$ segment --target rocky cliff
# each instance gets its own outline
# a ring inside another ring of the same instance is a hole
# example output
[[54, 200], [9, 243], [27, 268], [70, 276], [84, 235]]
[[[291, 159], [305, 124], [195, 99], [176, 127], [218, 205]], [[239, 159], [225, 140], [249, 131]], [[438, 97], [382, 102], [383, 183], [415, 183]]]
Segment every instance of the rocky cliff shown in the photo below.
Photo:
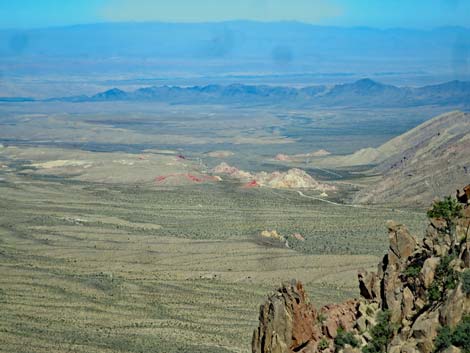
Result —
[[260, 310], [260, 324], [253, 334], [252, 353], [335, 352], [356, 352], [373, 353], [377, 352], [406, 353], [421, 352], [426, 353], [443, 351], [452, 352], [470, 352], [470, 282], [470, 208], [466, 208], [453, 218], [432, 218], [423, 239], [418, 241], [405, 226], [392, 222], [388, 223], [390, 245], [387, 253], [379, 264], [376, 272], [361, 271], [358, 275], [358, 282], [361, 298], [317, 309], [310, 303], [301, 283], [294, 280], [285, 284], [269, 297]]

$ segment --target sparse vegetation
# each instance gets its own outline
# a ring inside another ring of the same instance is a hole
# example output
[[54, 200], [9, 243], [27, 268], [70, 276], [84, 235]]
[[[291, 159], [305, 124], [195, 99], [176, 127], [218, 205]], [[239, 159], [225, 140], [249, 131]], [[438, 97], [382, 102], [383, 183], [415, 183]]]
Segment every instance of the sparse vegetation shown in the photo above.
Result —
[[466, 316], [456, 327], [452, 335], [452, 341], [453, 345], [462, 349], [464, 353], [470, 353], [470, 316]]
[[461, 216], [462, 207], [454, 197], [448, 196], [443, 200], [439, 200], [435, 202], [430, 210], [428, 210], [427, 214], [429, 218], [441, 218], [447, 221], [452, 222], [456, 218]]
[[427, 214], [429, 218], [440, 218], [446, 220], [446, 231], [450, 236], [452, 240], [451, 252], [453, 252], [457, 243], [456, 226], [456, 219], [462, 216], [462, 205], [454, 197], [448, 196], [443, 200], [439, 200], [435, 202], [430, 210], [428, 210]]
[[454, 330], [447, 326], [441, 327], [439, 331], [437, 336], [434, 341], [435, 348], [435, 352], [441, 352], [452, 345], [462, 349], [464, 353], [470, 353], [470, 316], [465, 316], [460, 323], [456, 326]]
[[341, 326], [337, 331], [337, 335], [334, 340], [334, 342], [336, 350], [338, 350], [341, 348], [345, 347], [345, 345], [349, 345], [353, 347], [357, 347], [360, 345], [359, 344], [358, 340], [354, 337], [353, 333], [345, 331]]
[[[156, 148], [151, 142], [159, 139], [160, 124], [132, 126], [124, 141], [112, 131], [114, 126], [125, 127], [128, 122], [111, 114], [104, 114], [91, 121], [91, 116], [73, 115], [74, 129], [69, 129], [70, 117], [57, 114], [52, 130], [44, 118], [28, 119], [8, 132], [9, 140], [34, 138], [29, 133], [48, 134], [67, 144], [48, 148], [10, 147], [0, 151], [0, 208], [0, 260], [2, 317], [0, 328], [3, 349], [7, 351], [47, 353], [66, 350], [78, 353], [163, 351], [170, 352], [212, 352], [243, 351], [256, 321], [256, 310], [265, 293], [284, 275], [288, 279], [302, 272], [317, 305], [332, 301], [338, 302], [356, 293], [356, 284], [350, 268], [369, 267], [376, 264], [375, 255], [381, 255], [388, 244], [383, 230], [386, 219], [395, 218], [416, 230], [421, 229], [425, 216], [421, 209], [404, 213], [380, 207], [356, 208], [332, 205], [284, 190], [241, 189], [239, 184], [226, 180], [212, 185], [158, 186], [153, 182], [141, 183], [132, 169], [137, 162], [147, 167], [145, 177], [152, 181], [155, 173], [181, 173], [183, 168], [197, 168], [195, 160], [204, 155], [186, 146], [195, 157], [180, 161], [186, 165], [181, 167], [170, 152], [145, 152], [132, 146], [113, 145], [133, 140], [139, 142], [139, 148]], [[264, 133], [264, 127], [278, 123], [278, 118], [267, 117], [255, 122], [263, 127], [246, 138], [227, 137], [225, 129], [213, 131], [216, 139], [247, 142], [236, 146], [246, 155], [255, 148], [260, 155], [272, 152], [272, 145], [257, 142], [285, 142], [285, 137]], [[299, 256], [292, 256], [292, 250], [257, 246], [253, 238], [264, 229], [275, 229], [286, 237], [299, 232], [306, 240], [289, 242]], [[196, 132], [192, 121], [187, 121], [187, 127], [176, 137], [162, 137], [163, 144], [206, 143], [211, 139], [187, 137]], [[103, 150], [110, 153], [99, 153], [74, 150], [68, 144], [81, 139], [92, 125], [97, 129], [97, 140], [82, 146], [91, 150]], [[56, 166], [73, 159], [90, 161], [105, 168], [80, 170], [80, 163], [60, 169], [35, 167], [30, 164]], [[322, 140], [305, 133], [304, 127], [288, 122], [286, 132], [322, 146], [330, 137]], [[230, 160], [245, 169], [256, 170], [261, 160], [240, 161], [235, 154]], [[364, 141], [356, 136], [356, 143], [337, 141], [331, 145], [343, 150], [355, 148]], [[360, 178], [361, 168], [357, 172], [337, 171], [336, 178]], [[240, 119], [240, 110], [235, 115], [243, 126], [254, 121], [250, 113]], [[334, 174], [312, 168], [309, 173], [316, 173], [325, 180]], [[351, 190], [345, 188], [340, 197], [349, 197]], [[267, 163], [261, 169], [280, 169]], [[332, 201], [341, 202], [334, 193], [329, 196]], [[316, 193], [304, 190], [305, 195], [316, 197]], [[355, 343], [347, 334], [343, 341]], [[108, 183], [108, 177], [123, 181]], [[89, 121], [86, 128], [81, 127], [83, 120]], [[173, 120], [171, 113], [164, 118]]]
[[440, 352], [444, 350], [452, 345], [452, 331], [449, 326], [443, 326], [438, 330], [438, 334], [434, 341], [434, 343], [435, 349], [434, 347], [435, 352]]
[[372, 339], [362, 350], [363, 353], [385, 353], [388, 345], [393, 337], [394, 329], [393, 325], [390, 322], [390, 318], [391, 316], [389, 311], [382, 311], [377, 314], [377, 324], [371, 329], [371, 333]]
[[428, 298], [431, 303], [438, 301], [443, 299], [446, 292], [448, 290], [454, 289], [457, 285], [459, 280], [459, 273], [453, 270], [450, 265], [455, 258], [454, 256], [449, 255], [441, 257], [439, 264], [436, 269], [433, 283], [431, 285], [428, 291]]
[[462, 284], [464, 293], [468, 296], [469, 294], [470, 296], [470, 269], [466, 269], [462, 274]]
[[414, 278], [418, 276], [421, 270], [422, 266], [421, 266], [418, 264], [411, 264], [405, 269], [404, 274], [405, 276]]
[[329, 347], [329, 343], [327, 339], [326, 338], [322, 338], [318, 344], [318, 348], [321, 352], [322, 351], [328, 348]]
[[[364, 225], [351, 211], [295, 196], [292, 192], [282, 191], [275, 194], [265, 190], [240, 191], [237, 186], [229, 183], [219, 184], [214, 187], [200, 186], [160, 189], [119, 185], [96, 184], [71, 180], [17, 176], [14, 183], [1, 183], [0, 263], [2, 315], [0, 330], [9, 330], [3, 349], [16, 352], [17, 337], [21, 337], [25, 352], [42, 343], [46, 353], [53, 351], [52, 346], [76, 344], [76, 353], [119, 352], [134, 352], [160, 350], [171, 352], [193, 351], [226, 352], [231, 347], [243, 351], [256, 323], [258, 305], [280, 276], [290, 279], [302, 271], [310, 284], [308, 290], [317, 306], [331, 300], [338, 302], [355, 294], [357, 281], [350, 274], [350, 267], [374, 266], [377, 257], [352, 254], [369, 251], [377, 254], [387, 246], [382, 227], [390, 213], [380, 210], [358, 210], [359, 217], [372, 220]], [[272, 224], [284, 235], [301, 226], [308, 240], [301, 242], [298, 256], [292, 256], [291, 250], [256, 246], [249, 236]], [[362, 249], [352, 241], [356, 236], [371, 247]], [[352, 255], [337, 257], [334, 252], [343, 253], [350, 242]], [[37, 318], [43, 325], [39, 333], [36, 321], [23, 321], [24, 316]], [[331, 255], [314, 256], [307, 253], [320, 252], [324, 246]], [[341, 230], [354, 227], [346, 239], [341, 240]], [[216, 279], [202, 280], [200, 276], [218, 274]], [[200, 347], [202, 341], [222, 348]], [[409, 219], [416, 219], [418, 224], [422, 217], [412, 214]], [[34, 302], [35, 306], [23, 306], [24, 301]], [[329, 278], [324, 282], [316, 282], [316, 278]], [[85, 314], [88, 319], [85, 325], [81, 319]], [[333, 223], [335, 231], [327, 232]], [[48, 343], [42, 340], [47, 335]]]
[[320, 312], [318, 315], [317, 320], [320, 325], [321, 325], [325, 322], [326, 318], [324, 314]]

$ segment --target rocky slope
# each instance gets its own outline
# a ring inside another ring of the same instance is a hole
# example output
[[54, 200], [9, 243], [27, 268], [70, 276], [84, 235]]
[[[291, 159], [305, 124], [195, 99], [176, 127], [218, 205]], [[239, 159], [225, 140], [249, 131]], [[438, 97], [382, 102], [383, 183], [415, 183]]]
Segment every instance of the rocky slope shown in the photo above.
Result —
[[[369, 353], [384, 352], [403, 353], [443, 351], [450, 352], [468, 352], [470, 348], [470, 308], [470, 240], [468, 236], [470, 223], [470, 207], [454, 222], [455, 228], [443, 219], [432, 219], [423, 239], [419, 241], [402, 225], [392, 222], [388, 224], [390, 244], [388, 251], [375, 272], [370, 273], [363, 271], [359, 273], [358, 279], [361, 298], [317, 309], [310, 303], [301, 283], [295, 280], [285, 284], [268, 298], [260, 308], [259, 327], [253, 332], [252, 353], [335, 352], [360, 352]], [[452, 241], [450, 234], [456, 234], [457, 242]]]
[[470, 149], [470, 113], [452, 112], [437, 117], [426, 122], [404, 134], [393, 139], [377, 149], [377, 157], [371, 162], [379, 164], [373, 169], [373, 173], [382, 175], [381, 180], [370, 188], [362, 190], [356, 197], [356, 202], [365, 203], [379, 203], [383, 202], [424, 206], [430, 203], [434, 196], [441, 197], [455, 192], [454, 185], [466, 186], [470, 181], [470, 160], [468, 156]]

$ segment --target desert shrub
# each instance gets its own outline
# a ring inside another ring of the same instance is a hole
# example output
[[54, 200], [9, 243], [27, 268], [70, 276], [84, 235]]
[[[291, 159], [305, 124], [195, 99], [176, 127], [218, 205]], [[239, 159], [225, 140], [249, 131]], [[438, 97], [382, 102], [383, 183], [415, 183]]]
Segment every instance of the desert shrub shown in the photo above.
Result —
[[441, 291], [438, 285], [435, 281], [430, 287], [428, 291], [428, 300], [431, 302], [435, 302], [441, 299], [442, 295]]
[[363, 348], [362, 351], [364, 353], [386, 353], [388, 345], [393, 337], [394, 331], [394, 326], [390, 323], [391, 315], [389, 311], [383, 311], [378, 313], [377, 318], [377, 324], [370, 331], [372, 338], [368, 345]]
[[327, 339], [326, 338], [322, 338], [319, 343], [318, 345], [318, 349], [321, 351], [327, 349], [329, 347], [329, 343]]
[[326, 316], [322, 313], [319, 313], [318, 317], [317, 318], [318, 323], [322, 325], [326, 320]]
[[470, 269], [466, 269], [462, 274], [462, 283], [464, 292], [466, 295], [470, 295]]
[[439, 331], [434, 341], [435, 348], [435, 352], [440, 352], [452, 345], [461, 348], [464, 353], [470, 353], [470, 316], [465, 316], [462, 320], [456, 327], [453, 331], [447, 326], [442, 327]]
[[348, 344], [353, 347], [358, 347], [359, 343], [352, 333], [350, 332], [345, 331], [342, 327], [338, 328], [337, 335], [334, 340], [335, 346], [337, 350], [343, 347]]
[[452, 332], [449, 326], [443, 326], [438, 330], [438, 334], [434, 340], [435, 352], [439, 352], [444, 350], [452, 345]]
[[417, 277], [420, 273], [422, 266], [415, 264], [411, 264], [405, 269], [404, 274], [407, 277]]
[[457, 347], [461, 348], [466, 353], [470, 352], [470, 316], [466, 316], [457, 326], [454, 331], [452, 335], [452, 344]]
[[456, 199], [452, 197], [448, 196], [442, 200], [435, 201], [432, 207], [427, 213], [429, 218], [442, 218], [448, 221], [451, 221], [456, 218], [461, 216], [462, 207]]
[[459, 274], [451, 268], [450, 263], [456, 258], [453, 256], [445, 256], [441, 258], [441, 259], [439, 264], [436, 269], [434, 280], [431, 286], [428, 291], [428, 298], [430, 302], [435, 302], [444, 298], [446, 290], [455, 289], [459, 280]]
[[461, 217], [462, 215], [462, 205], [454, 198], [449, 196], [442, 200], [434, 202], [433, 206], [427, 213], [428, 217], [433, 218], [443, 218], [446, 222], [445, 232], [451, 236], [452, 240], [451, 253], [455, 252], [455, 246], [457, 242], [456, 229], [456, 218]]

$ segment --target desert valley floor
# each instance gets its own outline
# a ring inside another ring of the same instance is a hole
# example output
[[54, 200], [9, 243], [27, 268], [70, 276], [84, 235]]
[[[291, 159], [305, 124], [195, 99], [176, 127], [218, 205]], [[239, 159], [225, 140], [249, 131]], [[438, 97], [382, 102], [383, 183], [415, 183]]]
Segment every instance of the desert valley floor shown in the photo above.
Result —
[[[455, 112], [428, 121], [406, 135], [387, 141], [442, 112], [444, 108], [381, 109], [365, 117], [365, 110], [318, 111], [305, 109], [279, 111], [273, 109], [175, 106], [158, 104], [108, 103], [4, 103], [2, 107], [0, 159], [0, 284], [0, 352], [19, 352], [249, 352], [251, 333], [257, 324], [258, 311], [267, 294], [284, 281], [296, 278], [304, 282], [313, 302], [318, 306], [358, 295], [357, 270], [374, 268], [387, 247], [386, 221], [390, 219], [406, 224], [414, 234], [421, 235], [426, 223], [425, 206], [416, 199], [402, 199], [400, 184], [408, 191], [422, 187], [414, 173], [414, 159], [423, 161], [424, 151], [454, 143], [451, 158], [444, 154], [439, 163], [458, 160], [466, 147], [465, 128], [470, 127], [468, 114]], [[463, 181], [460, 169], [447, 168], [449, 181]], [[396, 156], [408, 156], [409, 162], [396, 171], [392, 168]], [[392, 118], [401, 123], [384, 134], [380, 127]], [[381, 188], [396, 202], [377, 204]], [[424, 180], [433, 188], [435, 166], [430, 166]], [[374, 202], [355, 203], [356, 193], [377, 190], [363, 195]], [[365, 129], [357, 129], [363, 119], [377, 119]]]

